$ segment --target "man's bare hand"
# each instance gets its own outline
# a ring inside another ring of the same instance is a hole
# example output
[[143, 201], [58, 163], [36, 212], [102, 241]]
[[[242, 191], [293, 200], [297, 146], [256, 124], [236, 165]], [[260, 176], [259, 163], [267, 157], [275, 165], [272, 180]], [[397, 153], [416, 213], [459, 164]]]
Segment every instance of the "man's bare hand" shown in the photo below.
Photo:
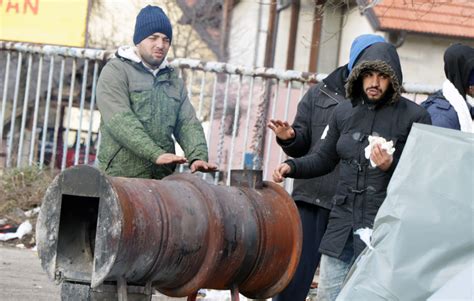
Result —
[[158, 165], [175, 163], [176, 164], [182, 164], [187, 162], [187, 159], [184, 157], [180, 156], [170, 153], [166, 153], [161, 155], [156, 159], [155, 163]]
[[190, 168], [192, 173], [197, 172], [195, 171], [205, 172], [209, 172], [216, 171], [218, 166], [212, 163], [209, 163], [202, 160], [195, 160], [191, 165], [191, 167]]
[[295, 133], [293, 128], [291, 127], [287, 121], [275, 120], [271, 119], [267, 125], [275, 134], [278, 138], [282, 140], [286, 140], [291, 139], [295, 137]]
[[291, 172], [291, 167], [286, 163], [282, 163], [275, 169], [272, 176], [274, 182], [279, 183], [283, 181], [285, 175]]
[[390, 167], [393, 161], [393, 156], [388, 154], [386, 150], [381, 148], [380, 144], [376, 144], [372, 149], [370, 159], [375, 163], [377, 167], [383, 171], [387, 171]]

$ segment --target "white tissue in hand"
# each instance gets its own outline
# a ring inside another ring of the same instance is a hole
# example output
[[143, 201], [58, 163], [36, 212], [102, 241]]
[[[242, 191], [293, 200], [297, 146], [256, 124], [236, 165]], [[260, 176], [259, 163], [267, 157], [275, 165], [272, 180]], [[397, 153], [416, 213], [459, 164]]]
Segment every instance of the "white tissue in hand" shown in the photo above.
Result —
[[[395, 149], [393, 146], [393, 141], [386, 141], [386, 139], [382, 137], [374, 136], [369, 136], [368, 138], [369, 144], [365, 149], [365, 157], [370, 160], [370, 156], [373, 148], [376, 144], [380, 144], [382, 149], [385, 149], [390, 156], [394, 153]], [[377, 165], [371, 159], [370, 162], [372, 167], [376, 167]]]
[[367, 245], [369, 249], [373, 249], [373, 247], [370, 242], [373, 231], [374, 230], [369, 228], [365, 227], [367, 228], [361, 228], [355, 231], [354, 234], [359, 235], [361, 240]]

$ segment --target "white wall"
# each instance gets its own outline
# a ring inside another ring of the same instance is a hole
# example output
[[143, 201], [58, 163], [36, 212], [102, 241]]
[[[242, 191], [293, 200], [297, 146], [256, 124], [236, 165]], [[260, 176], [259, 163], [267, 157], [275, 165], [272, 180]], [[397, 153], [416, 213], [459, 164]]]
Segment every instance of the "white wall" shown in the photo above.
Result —
[[342, 13], [344, 12], [340, 6], [332, 7], [327, 6], [324, 11], [323, 22], [321, 30], [321, 41], [317, 66], [317, 73], [323, 73], [327, 74], [333, 71], [338, 65], [339, 67], [338, 52], [341, 35]]
[[[252, 66], [254, 61], [256, 42], [256, 36], [258, 29], [258, 23], [259, 1], [247, 0], [242, 0], [233, 10], [230, 28], [229, 47], [229, 63], [240, 65]], [[268, 0], [262, 0], [265, 4], [262, 5], [261, 25], [261, 30], [265, 32], [260, 33], [257, 58], [257, 66], [263, 66], [265, 46], [266, 37], [266, 29], [268, 25], [268, 19], [269, 11]]]
[[[311, 48], [311, 43], [312, 33], [314, 18], [313, 14], [314, 10], [314, 1], [302, 0], [300, 6], [300, 12], [298, 26], [297, 36], [297, 40], [295, 52], [295, 58], [294, 69], [301, 71], [308, 71], [310, 58]], [[285, 57], [285, 64], [286, 62], [286, 55]]]
[[[231, 26], [230, 44], [230, 62], [234, 64], [251, 66], [254, 58], [255, 39], [257, 32], [258, 8], [258, 1], [243, 0], [234, 8]], [[343, 11], [342, 7], [336, 7], [325, 8], [324, 13], [321, 34], [321, 42], [317, 69], [317, 73], [329, 73], [340, 64], [338, 48], [341, 40], [341, 20]], [[311, 51], [311, 42], [314, 19], [314, 0], [302, 0], [300, 6], [300, 13], [298, 22], [297, 39], [295, 50], [295, 59], [294, 70], [308, 71]], [[287, 56], [291, 11], [290, 7], [280, 12], [274, 62], [275, 68], [285, 69]], [[257, 66], [263, 65], [269, 13], [269, 0], [263, 0], [261, 28]], [[246, 40], [241, 40], [244, 35]], [[371, 26], [367, 22], [367, 27]]]
[[[318, 73], [326, 73], [332, 71], [337, 65], [337, 50], [339, 42], [340, 23], [340, 10], [329, 9], [324, 11], [321, 33], [321, 40], [317, 70]], [[311, 52], [311, 43], [314, 20], [314, 1], [310, 0], [302, 0], [300, 6], [300, 13], [298, 21], [298, 26], [295, 53], [294, 69], [301, 71], [308, 71]], [[278, 33], [275, 60], [275, 68], [285, 69], [286, 65], [288, 45], [291, 11], [292, 9], [288, 8], [280, 13], [279, 29]]]
[[352, 42], [357, 36], [364, 34], [376, 34], [385, 37], [385, 34], [382, 32], [375, 32], [368, 21], [366, 17], [361, 15], [357, 7], [355, 7], [350, 9], [350, 11], [345, 11], [344, 14], [342, 24], [341, 41], [339, 53], [339, 64], [340, 66], [348, 63], [349, 59], [350, 49]]
[[[252, 66], [254, 59], [254, 52], [257, 32], [258, 12], [258, 5], [259, 1], [247, 0], [243, 0], [234, 8], [233, 13], [231, 27], [231, 33], [229, 42], [230, 62], [234, 64]], [[313, 24], [313, 17], [314, 5], [312, 0], [302, 0], [300, 6], [300, 11], [295, 52], [295, 61], [294, 70], [307, 71], [309, 63], [310, 47]], [[285, 69], [286, 65], [291, 15], [291, 8], [289, 7], [280, 12], [279, 19], [277, 39], [275, 48], [274, 67], [281, 69]], [[261, 28], [258, 53], [257, 66], [263, 66], [268, 25], [269, 9], [270, 0], [263, 0], [261, 20]]]
[[[284, 10], [280, 12], [277, 36], [277, 40], [275, 50], [274, 67], [280, 69], [286, 69], [287, 54], [288, 48], [289, 34], [291, 14], [291, 9], [289, 7]], [[297, 41], [296, 49], [299, 45], [299, 41]]]
[[99, 12], [92, 12], [89, 22], [90, 43], [89, 47], [101, 47], [100, 42], [105, 39], [108, 39], [116, 45], [132, 45], [133, 31], [134, 33], [135, 18], [139, 11], [139, 7], [131, 1], [127, 0], [106, 0], [101, 2], [104, 9]]
[[424, 36], [419, 34], [408, 34], [403, 45], [398, 50], [403, 70], [404, 82], [426, 84], [440, 86], [445, 79], [443, 55], [447, 47], [454, 43], [459, 42], [469, 45], [474, 48], [474, 41], [460, 40], [452, 38], [448, 38]]

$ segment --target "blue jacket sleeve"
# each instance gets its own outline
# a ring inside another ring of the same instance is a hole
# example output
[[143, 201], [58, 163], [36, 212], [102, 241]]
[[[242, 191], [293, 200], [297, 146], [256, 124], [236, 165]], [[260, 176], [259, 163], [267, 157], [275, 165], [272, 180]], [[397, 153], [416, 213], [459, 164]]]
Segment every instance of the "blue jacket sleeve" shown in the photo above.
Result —
[[424, 102], [420, 105], [427, 110], [431, 117], [432, 125], [447, 128], [453, 129], [460, 130], [460, 126], [457, 114], [453, 106], [450, 105], [448, 101], [443, 98], [438, 97], [439, 93], [429, 98]]

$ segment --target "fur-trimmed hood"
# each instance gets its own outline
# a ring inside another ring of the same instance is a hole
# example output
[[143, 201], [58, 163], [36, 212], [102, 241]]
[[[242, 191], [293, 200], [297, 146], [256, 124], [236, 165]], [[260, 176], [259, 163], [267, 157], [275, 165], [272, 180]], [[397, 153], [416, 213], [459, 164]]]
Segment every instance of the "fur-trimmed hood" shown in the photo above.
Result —
[[378, 71], [388, 75], [391, 80], [391, 90], [386, 92], [390, 94], [387, 103], [391, 104], [397, 102], [401, 95], [401, 91], [403, 80], [401, 67], [399, 57], [394, 46], [388, 43], [377, 43], [366, 48], [351, 71], [346, 84], [346, 97], [352, 101], [353, 105], [355, 105], [361, 100], [362, 86], [361, 75], [364, 71], [371, 70]]

